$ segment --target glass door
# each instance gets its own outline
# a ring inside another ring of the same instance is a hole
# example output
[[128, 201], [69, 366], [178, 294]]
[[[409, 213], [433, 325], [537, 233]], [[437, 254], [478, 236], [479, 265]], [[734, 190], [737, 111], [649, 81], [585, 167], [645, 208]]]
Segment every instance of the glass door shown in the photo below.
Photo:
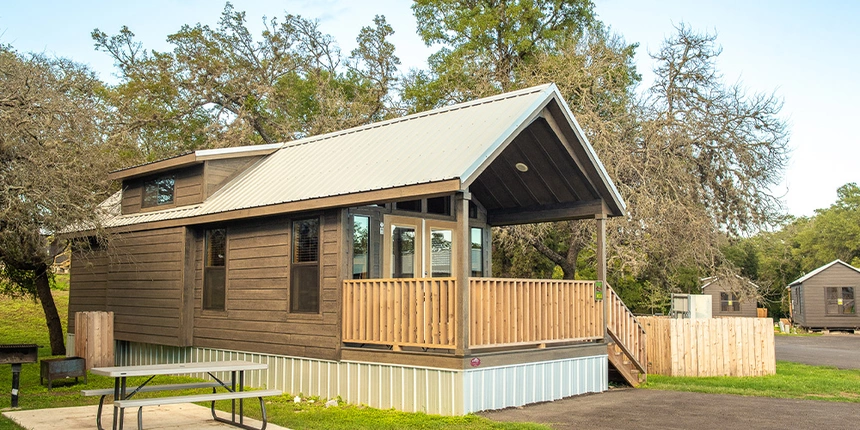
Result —
[[398, 278], [453, 277], [457, 266], [455, 233], [456, 223], [400, 216], [386, 215], [384, 225], [384, 253], [385, 257], [383, 270], [386, 277]]

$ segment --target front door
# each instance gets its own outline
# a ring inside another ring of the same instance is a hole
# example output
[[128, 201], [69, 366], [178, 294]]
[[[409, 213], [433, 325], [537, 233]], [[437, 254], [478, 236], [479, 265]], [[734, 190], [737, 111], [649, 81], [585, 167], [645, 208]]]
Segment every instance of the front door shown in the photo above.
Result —
[[402, 216], [386, 215], [384, 219], [384, 230], [382, 239], [384, 243], [384, 277], [403, 278], [453, 277], [457, 266], [456, 255], [457, 240], [455, 236], [456, 222], [432, 220]]

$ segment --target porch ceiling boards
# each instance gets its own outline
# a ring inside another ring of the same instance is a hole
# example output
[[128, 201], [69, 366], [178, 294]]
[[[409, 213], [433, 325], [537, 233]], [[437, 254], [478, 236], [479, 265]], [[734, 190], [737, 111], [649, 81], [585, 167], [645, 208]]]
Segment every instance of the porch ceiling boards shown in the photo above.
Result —
[[[593, 217], [597, 214], [609, 211], [602, 203], [600, 194], [589, 179], [575, 153], [561, 141], [545, 118], [538, 118], [522, 131], [477, 178], [470, 186], [471, 191], [487, 210], [490, 224], [497, 225], [552, 221]], [[526, 171], [517, 168], [524, 166]]]

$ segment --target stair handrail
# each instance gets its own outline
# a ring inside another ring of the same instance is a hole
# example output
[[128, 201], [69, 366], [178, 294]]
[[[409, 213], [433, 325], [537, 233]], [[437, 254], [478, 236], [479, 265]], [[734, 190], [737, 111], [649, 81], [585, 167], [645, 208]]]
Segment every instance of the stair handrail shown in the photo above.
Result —
[[[629, 357], [631, 361], [643, 374], [647, 374], [646, 330], [611, 287], [607, 283], [607, 299], [610, 300], [609, 305], [610, 311], [606, 318], [607, 324], [607, 332], [625, 354]], [[638, 349], [633, 351], [624, 340], [638, 339]], [[619, 321], [622, 317], [625, 321], [627, 326], [633, 327], [636, 332], [623, 333], [625, 324]], [[613, 318], [612, 309], [621, 309], [623, 313], [619, 318]]]

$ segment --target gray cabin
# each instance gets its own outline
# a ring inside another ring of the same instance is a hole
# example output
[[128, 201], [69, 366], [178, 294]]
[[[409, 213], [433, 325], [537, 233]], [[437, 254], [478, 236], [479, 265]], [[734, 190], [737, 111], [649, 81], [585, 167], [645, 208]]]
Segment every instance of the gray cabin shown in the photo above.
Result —
[[795, 325], [810, 329], [821, 330], [836, 329], [860, 329], [860, 316], [857, 312], [856, 301], [856, 296], [860, 286], [860, 270], [840, 260], [836, 260], [828, 264], [820, 267], [793, 282], [787, 287], [790, 291], [791, 303], [791, 315]]
[[760, 290], [757, 285], [742, 277], [736, 276], [734, 280], [715, 276], [701, 279], [703, 284], [701, 288], [702, 294], [706, 294], [712, 296], [712, 317], [757, 317], [757, 304], [755, 292]]

